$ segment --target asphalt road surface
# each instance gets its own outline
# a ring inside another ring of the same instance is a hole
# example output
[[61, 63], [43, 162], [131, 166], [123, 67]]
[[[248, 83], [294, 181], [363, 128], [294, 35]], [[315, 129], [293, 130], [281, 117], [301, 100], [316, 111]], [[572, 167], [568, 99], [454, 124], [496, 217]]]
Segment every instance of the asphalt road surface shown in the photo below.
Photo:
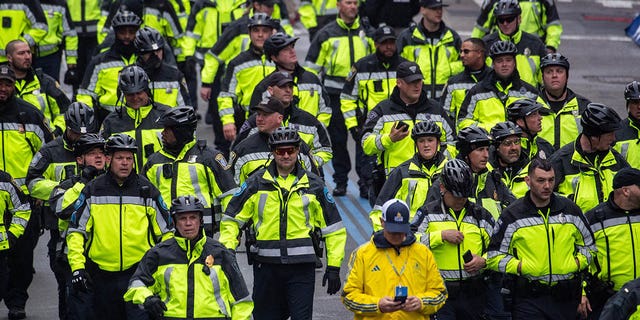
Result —
[[[640, 80], [640, 48], [624, 36], [624, 29], [640, 9], [640, 1], [622, 0], [558, 0], [559, 11], [564, 30], [560, 47], [560, 52], [567, 56], [571, 64], [569, 87], [596, 102], [604, 103], [616, 109], [624, 119], [626, 113], [623, 95], [623, 85], [633, 80]], [[35, 267], [36, 273], [29, 291], [30, 297], [26, 307], [28, 319], [55, 319], [57, 315], [57, 301], [55, 280], [49, 268], [46, 253], [46, 244], [49, 237], [46, 233], [41, 239], [35, 253]], [[369, 206], [365, 200], [358, 198], [357, 179], [352, 169], [347, 197], [335, 198], [349, 235], [344, 263], [341, 273], [343, 281], [346, 274], [346, 264], [349, 254], [359, 245], [367, 241], [371, 232], [368, 216]], [[451, 5], [446, 9], [445, 22], [459, 32], [463, 39], [469, 36], [479, 10], [478, 4], [470, 0], [446, 1]], [[314, 319], [352, 319], [352, 314], [343, 307], [337, 295], [329, 296], [321, 286], [323, 270], [317, 270], [314, 310]], [[304, 59], [309, 42], [306, 32], [299, 27], [296, 32], [301, 38], [296, 47], [301, 61]], [[243, 253], [239, 252], [238, 259], [250, 288], [252, 285], [252, 273]], [[198, 129], [199, 138], [206, 138], [212, 145], [213, 137], [211, 126], [201, 123]], [[3, 305], [0, 309], [0, 319], [6, 319], [7, 311]], [[349, 150], [353, 159], [354, 143], [350, 141]], [[206, 104], [200, 100], [200, 111], [206, 110]], [[326, 168], [327, 177], [331, 177], [332, 169]], [[327, 184], [332, 188], [334, 183], [328, 178]]]

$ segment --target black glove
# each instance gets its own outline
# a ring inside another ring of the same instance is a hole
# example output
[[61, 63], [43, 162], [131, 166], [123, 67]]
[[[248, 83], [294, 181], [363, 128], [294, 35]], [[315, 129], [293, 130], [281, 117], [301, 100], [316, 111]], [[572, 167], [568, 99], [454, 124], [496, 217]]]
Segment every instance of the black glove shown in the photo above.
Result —
[[80, 80], [78, 76], [77, 69], [75, 68], [69, 68], [71, 69], [67, 69], [67, 71], [65, 73], [63, 82], [68, 85], [73, 85], [78, 84], [79, 80]]
[[360, 143], [360, 130], [359, 132], [358, 127], [354, 127], [350, 129], [349, 130], [353, 138], [356, 143]]
[[335, 294], [339, 291], [341, 286], [340, 273], [340, 267], [327, 266], [325, 273], [323, 277], [322, 286], [325, 287], [328, 281], [327, 293], [331, 295]]
[[94, 179], [99, 173], [99, 170], [93, 166], [89, 165], [89, 166], [84, 167], [81, 173], [81, 177], [80, 181], [85, 184], [90, 181]]
[[86, 271], [85, 269], [80, 269], [73, 272], [71, 281], [73, 288], [77, 291], [87, 292], [91, 286], [91, 280], [89, 275]]
[[165, 304], [157, 295], [153, 295], [146, 298], [143, 304], [144, 308], [151, 317], [157, 319], [161, 318], [164, 313], [167, 309]]

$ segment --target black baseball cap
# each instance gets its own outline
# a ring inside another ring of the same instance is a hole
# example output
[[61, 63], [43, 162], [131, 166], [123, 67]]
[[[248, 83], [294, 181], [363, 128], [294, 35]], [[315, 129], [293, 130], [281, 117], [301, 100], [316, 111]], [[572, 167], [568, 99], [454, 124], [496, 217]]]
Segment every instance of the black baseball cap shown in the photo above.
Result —
[[408, 83], [413, 82], [417, 80], [423, 80], [424, 77], [418, 64], [414, 62], [406, 61], [400, 64], [397, 69], [396, 75], [397, 79], [401, 79]]
[[267, 77], [267, 82], [268, 86], [276, 86], [280, 87], [290, 83], [296, 85], [292, 76], [289, 72], [277, 71], [278, 72], [274, 72]]
[[13, 70], [7, 65], [6, 64], [4, 65], [0, 65], [0, 79], [3, 79], [8, 80], [12, 82], [15, 82], [16, 80], [15, 74]]
[[386, 40], [391, 39], [396, 40], [397, 38], [395, 35], [394, 31], [391, 27], [384, 25], [386, 26], [382, 26], [375, 30], [374, 35], [373, 33], [373, 38], [376, 43], [380, 43]]
[[420, 2], [420, 6], [422, 7], [429, 8], [433, 8], [448, 7], [449, 5], [443, 3], [442, 0], [421, 0]]
[[285, 108], [283, 104], [277, 99], [273, 97], [270, 97], [262, 101], [257, 105], [251, 108], [251, 111], [254, 112], [258, 111], [262, 111], [266, 113], [277, 113], [284, 114], [284, 110]]
[[616, 173], [613, 179], [613, 188], [616, 189], [627, 186], [636, 185], [640, 186], [640, 170], [635, 168], [628, 167], [622, 169]]

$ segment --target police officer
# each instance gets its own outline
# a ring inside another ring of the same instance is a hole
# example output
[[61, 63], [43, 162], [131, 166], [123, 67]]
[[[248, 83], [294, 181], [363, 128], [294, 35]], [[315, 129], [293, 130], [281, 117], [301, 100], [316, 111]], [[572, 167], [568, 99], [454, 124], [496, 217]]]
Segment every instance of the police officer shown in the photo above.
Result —
[[[7, 290], [11, 275], [11, 271], [10, 252], [17, 249], [18, 240], [24, 233], [31, 214], [28, 198], [7, 172], [0, 170], [0, 202], [0, 217], [3, 224], [0, 230], [0, 287], [2, 291], [0, 298], [7, 299]], [[23, 306], [22, 308], [13, 308], [9, 310], [8, 319], [23, 319], [27, 317]]]
[[426, 199], [427, 193], [433, 182], [440, 173], [447, 159], [440, 149], [441, 129], [436, 123], [430, 120], [419, 122], [412, 129], [411, 137], [414, 142], [416, 151], [413, 157], [393, 169], [384, 184], [378, 196], [375, 200], [375, 204], [369, 216], [373, 225], [374, 231], [381, 230], [380, 218], [382, 205], [392, 198], [400, 199], [406, 202], [410, 210], [410, 219], [413, 220], [416, 212], [420, 207], [426, 203]]
[[340, 95], [350, 70], [356, 61], [373, 52], [373, 41], [366, 35], [370, 31], [363, 24], [358, 14], [358, 0], [338, 0], [337, 4], [338, 14], [337, 18], [320, 29], [312, 40], [306, 58], [306, 66], [312, 69], [318, 74], [323, 73], [323, 84], [328, 93], [332, 114], [328, 129], [331, 140], [334, 158], [332, 162], [334, 170], [333, 179], [336, 185], [334, 192], [334, 196], [342, 196], [346, 195], [348, 180], [348, 174], [351, 169], [351, 164], [347, 146], [348, 133], [345, 124], [345, 120], [340, 108]]
[[[548, 52], [554, 52], [558, 50], [560, 43], [560, 37], [563, 31], [563, 28], [560, 22], [556, 4], [556, 1], [544, 1], [536, 0], [519, 2], [521, 9], [519, 27], [524, 31], [539, 36], [545, 44]], [[472, 37], [476, 38], [480, 38], [496, 29], [496, 26], [499, 22], [496, 18], [494, 11], [499, 2], [498, 0], [483, 1], [481, 11], [476, 21], [476, 25], [472, 31]]]
[[272, 20], [269, 16], [263, 13], [258, 13], [251, 18], [248, 23], [249, 35], [251, 40], [251, 44], [249, 48], [230, 61], [226, 68], [218, 101], [218, 112], [223, 125], [223, 133], [226, 140], [231, 142], [235, 139], [239, 129], [236, 123], [243, 123], [247, 117], [249, 105], [254, 86], [271, 73], [275, 68], [272, 62], [267, 61], [264, 55], [263, 46], [265, 41], [272, 33], [276, 26], [276, 22]]
[[530, 164], [526, 181], [530, 189], [523, 198], [517, 200], [503, 211], [497, 223], [497, 229], [492, 237], [487, 256], [487, 267], [492, 270], [506, 273], [505, 281], [511, 284], [506, 286], [504, 292], [509, 292], [513, 302], [504, 305], [512, 308], [512, 316], [516, 319], [576, 319], [577, 307], [580, 302], [582, 282], [579, 273], [589, 266], [594, 249], [593, 238], [589, 225], [581, 211], [572, 201], [553, 192], [555, 173], [551, 161], [534, 157]]
[[542, 73], [542, 87], [540, 96], [553, 112], [553, 120], [556, 124], [553, 126], [543, 126], [540, 136], [552, 144], [554, 150], [558, 150], [565, 145], [575, 140], [580, 132], [579, 117], [586, 107], [592, 101], [576, 93], [567, 87], [570, 65], [568, 59], [560, 53], [553, 53], [545, 55], [541, 60], [540, 66]]
[[640, 168], [640, 146], [634, 142], [640, 140], [640, 83], [637, 81], [633, 81], [626, 85], [624, 92], [628, 114], [628, 117], [622, 122], [621, 127], [616, 133], [616, 139], [617, 143], [614, 147], [631, 166], [635, 168]]
[[[551, 110], [537, 101], [531, 99], [525, 98], [513, 102], [507, 106], [507, 120], [514, 123], [521, 129], [521, 134], [522, 138], [521, 143], [523, 151], [530, 159], [537, 156], [547, 158], [549, 158], [555, 151], [554, 147], [545, 139], [538, 135], [545, 127], [549, 126], [554, 127], [554, 124], [550, 120], [554, 116], [547, 116], [552, 114]], [[558, 127], [562, 130], [562, 124]]]
[[496, 41], [490, 48], [490, 54], [493, 69], [488, 75], [469, 90], [460, 107], [457, 124], [458, 130], [473, 125], [480, 126], [489, 131], [496, 123], [507, 120], [506, 107], [511, 103], [522, 98], [539, 99], [537, 89], [521, 79], [516, 66], [517, 47], [510, 41]]
[[515, 57], [517, 70], [521, 79], [535, 87], [539, 85], [540, 68], [540, 59], [547, 54], [545, 46], [538, 36], [533, 34], [522, 31], [520, 27], [522, 10], [517, 0], [499, 0], [494, 8], [493, 13], [497, 20], [498, 29], [493, 34], [486, 35], [483, 39], [490, 48], [496, 41], [508, 41], [514, 43], [517, 49], [517, 53]]
[[338, 9], [337, 2], [318, 0], [302, 0], [298, 10], [300, 17], [300, 22], [308, 29], [310, 41], [314, 39], [317, 32], [325, 26], [335, 20], [339, 10]]
[[397, 43], [400, 55], [408, 60], [416, 62], [424, 73], [424, 83], [427, 88], [428, 97], [434, 99], [440, 99], [444, 86], [450, 77], [463, 71], [463, 66], [459, 60], [459, 55], [461, 44], [461, 39], [457, 32], [443, 22], [443, 8], [449, 6], [441, 0], [420, 0], [420, 14], [422, 18], [419, 23], [406, 29], [399, 35]]
[[38, 0], [4, 0], [3, 3], [7, 7], [0, 11], [0, 18], [2, 22], [2, 27], [3, 31], [0, 35], [0, 63], [7, 63], [6, 53], [5, 49], [8, 43], [13, 40], [20, 39], [26, 41], [31, 49], [35, 50], [37, 44], [44, 38], [48, 31], [47, 21], [43, 10]]
[[[242, 320], [251, 319], [253, 304], [251, 297], [232, 251], [226, 248], [216, 240], [205, 236], [203, 218], [206, 209], [197, 196], [190, 195], [176, 197], [172, 200], [171, 215], [176, 227], [175, 236], [156, 245], [145, 254], [129, 282], [129, 287], [124, 297], [126, 301], [131, 301], [136, 304], [142, 305], [152, 319], [162, 318], [219, 319], [225, 318]], [[171, 274], [171, 283], [166, 281], [167, 272]]]
[[614, 174], [621, 169], [629, 166], [625, 159], [611, 147], [615, 141], [615, 131], [621, 127], [621, 120], [616, 111], [602, 104], [590, 103], [581, 117], [582, 132], [574, 142], [566, 145], [556, 152], [551, 159], [556, 173], [555, 190], [573, 201], [585, 212], [607, 200], [612, 188], [612, 182]]
[[508, 187], [516, 198], [522, 197], [528, 189], [524, 179], [530, 159], [522, 148], [521, 142], [522, 129], [511, 121], [497, 123], [491, 130], [491, 135], [494, 140], [489, 159], [491, 165], [500, 175], [504, 184]]
[[[145, 252], [162, 239], [170, 235], [170, 225], [167, 208], [158, 190], [144, 178], [134, 172], [134, 157], [137, 147], [134, 139], [124, 134], [117, 134], [107, 139], [106, 148], [111, 157], [108, 173], [98, 177], [86, 184], [74, 207], [67, 239], [69, 263], [72, 271], [72, 284], [75, 290], [86, 291], [91, 288], [94, 295], [93, 303], [96, 319], [146, 319], [144, 312], [131, 303], [126, 303], [122, 298], [127, 288], [129, 280]], [[91, 246], [85, 246], [86, 242], [91, 242]]]
[[136, 37], [134, 41], [138, 56], [136, 64], [144, 69], [150, 80], [150, 86], [152, 89], [152, 96], [154, 101], [172, 107], [190, 105], [191, 101], [189, 95], [184, 76], [176, 67], [170, 65], [164, 61], [164, 54], [165, 40], [159, 32], [150, 27], [144, 27], [136, 32]]
[[[410, 158], [414, 153], [414, 142], [408, 137], [413, 127], [417, 122], [429, 120], [436, 122], [442, 130], [440, 141], [443, 147], [449, 142], [453, 141], [453, 131], [447, 115], [436, 100], [429, 99], [426, 88], [422, 85], [423, 75], [419, 66], [413, 62], [403, 62], [397, 68], [397, 83], [389, 99], [382, 101], [370, 112], [363, 129], [362, 144], [364, 152], [369, 155], [377, 155], [379, 172], [384, 172], [385, 176], [389, 174], [391, 170]], [[373, 194], [377, 197], [377, 191]]]
[[327, 294], [335, 294], [341, 289], [339, 270], [344, 254], [346, 232], [332, 197], [320, 177], [303, 169], [297, 159], [301, 139], [294, 129], [283, 127], [275, 130], [269, 140], [274, 159], [268, 166], [250, 177], [232, 199], [228, 206], [222, 221], [220, 242], [230, 249], [235, 249], [238, 244], [238, 235], [241, 228], [248, 228], [256, 241], [249, 243], [247, 251], [252, 255], [254, 278], [253, 297], [255, 306], [253, 315], [255, 319], [281, 319], [290, 317], [294, 319], [308, 319], [312, 318], [315, 280], [315, 261], [324, 249], [318, 244], [325, 238], [328, 264], [323, 280], [323, 285], [328, 284]]
[[[369, 55], [357, 61], [353, 66], [340, 96], [341, 110], [345, 118], [345, 124], [355, 140], [359, 141], [362, 130], [369, 113], [377, 104], [386, 99], [390, 98], [393, 89], [396, 85], [396, 70], [399, 64], [407, 60], [399, 56], [396, 49], [396, 37], [392, 28], [388, 26], [382, 26], [375, 31], [373, 35], [376, 51]], [[359, 177], [360, 198], [369, 198], [369, 188], [372, 178], [371, 173], [375, 164], [375, 157], [365, 155], [361, 143], [356, 143], [356, 171]], [[370, 203], [375, 203], [375, 199], [370, 199]], [[377, 223], [377, 218], [373, 224]]]
[[42, 228], [50, 230], [50, 239], [47, 245], [48, 249], [49, 263], [58, 284], [58, 313], [61, 319], [66, 319], [65, 289], [68, 278], [65, 273], [60, 271], [56, 263], [56, 247], [62, 239], [58, 227], [58, 221], [53, 210], [48, 201], [55, 186], [62, 181], [75, 176], [78, 171], [76, 167], [76, 161], [75, 144], [81, 136], [90, 133], [97, 133], [98, 129], [93, 109], [80, 102], [73, 102], [64, 114], [66, 129], [62, 135], [44, 145], [37, 153], [29, 167], [26, 181], [32, 198], [36, 200], [35, 208], [39, 209], [41, 222], [45, 223]]
[[135, 164], [138, 172], [143, 167], [150, 155], [162, 148], [160, 133], [163, 128], [155, 121], [171, 107], [156, 102], [151, 99], [151, 91], [149, 85], [149, 79], [144, 70], [138, 66], [134, 65], [125, 68], [120, 72], [118, 86], [119, 94], [124, 97], [124, 106], [119, 107], [105, 118], [102, 124], [101, 133], [105, 139], [114, 134], [119, 133], [124, 133], [136, 139], [137, 146]]
[[[640, 231], [640, 170], [633, 168], [624, 168], [616, 173], [613, 180], [613, 189], [606, 202], [602, 203], [585, 213], [587, 219], [594, 234], [594, 239], [597, 250], [590, 269], [593, 276], [586, 287], [588, 300], [584, 305], [592, 308], [591, 318], [598, 319], [601, 311], [607, 299], [622, 287], [626, 283], [638, 277], [640, 269], [635, 262], [640, 253], [634, 248], [637, 241], [633, 235]], [[590, 310], [586, 308], [582, 310], [585, 314]]]
[[50, 122], [56, 136], [60, 135], [65, 130], [64, 115], [70, 102], [65, 93], [61, 90], [58, 82], [52, 77], [45, 73], [41, 69], [32, 69], [32, 54], [28, 44], [22, 40], [16, 40], [9, 42], [6, 48], [8, 61], [16, 76], [16, 95], [20, 98], [30, 103], [40, 110]]
[[226, 160], [220, 151], [206, 145], [206, 140], [196, 140], [194, 135], [197, 123], [197, 117], [192, 107], [184, 106], [169, 109], [164, 112], [157, 121], [157, 124], [163, 127], [162, 134], [162, 149], [151, 155], [141, 171], [160, 191], [164, 199], [174, 199], [181, 194], [194, 194], [207, 211], [203, 218], [203, 226], [207, 235], [212, 236], [218, 228], [222, 213], [236, 188]]
[[443, 90], [442, 96], [440, 100], [444, 110], [448, 112], [452, 121], [457, 121], [458, 112], [467, 92], [476, 84], [484, 79], [489, 73], [491, 68], [486, 65], [487, 48], [485, 44], [481, 39], [474, 38], [470, 38], [463, 41], [460, 50], [460, 59], [464, 67], [464, 71], [449, 78]]
[[68, 0], [67, 4], [72, 22], [72, 28], [74, 28], [77, 34], [79, 46], [77, 48], [77, 59], [75, 68], [69, 65], [64, 77], [64, 83], [69, 84], [73, 86], [74, 94], [76, 93], [81, 80], [83, 79], [87, 66], [93, 57], [95, 49], [97, 45], [97, 23], [101, 16], [100, 5], [101, 0]]
[[72, 167], [76, 173], [70, 170], [70, 175], [53, 188], [49, 201], [49, 205], [56, 215], [55, 241], [52, 228], [52, 238], [48, 246], [51, 266], [58, 282], [59, 310], [60, 319], [93, 319], [93, 303], [91, 293], [75, 289], [71, 284], [71, 272], [67, 256], [66, 236], [68, 231], [69, 223], [75, 204], [82, 190], [86, 184], [97, 176], [104, 173], [109, 160], [104, 151], [105, 141], [98, 133], [86, 133], [79, 137], [73, 144], [74, 165]]
[[125, 67], [135, 63], [137, 56], [135, 55], [136, 49], [133, 43], [135, 38], [135, 34], [142, 24], [142, 20], [137, 15], [130, 11], [126, 11], [122, 10], [117, 12], [112, 19], [111, 24], [115, 33], [115, 43], [106, 51], [102, 52], [93, 58], [87, 67], [82, 83], [76, 96], [76, 100], [95, 108], [99, 122], [100, 124], [109, 112], [114, 111], [119, 100], [117, 80], [119, 72]]
[[494, 220], [489, 212], [478, 204], [468, 201], [474, 194], [473, 176], [470, 168], [463, 160], [455, 159], [445, 163], [440, 176], [439, 197], [435, 200], [427, 203], [419, 209], [412, 224], [418, 227], [418, 232], [421, 236], [421, 241], [431, 249], [448, 291], [448, 298], [443, 308], [436, 313], [437, 319], [484, 319], [482, 311], [485, 305], [486, 297], [486, 289], [484, 283], [483, 270], [486, 266], [486, 253], [494, 225]]
[[[293, 88], [294, 90], [293, 95], [297, 97], [300, 109], [309, 113], [314, 116], [325, 126], [329, 125], [332, 112], [329, 103], [329, 98], [327, 92], [318, 76], [302, 67], [299, 63], [295, 47], [298, 37], [294, 37], [282, 32], [277, 32], [266, 40], [264, 44], [264, 51], [267, 59], [274, 62], [276, 69], [274, 72], [285, 72], [290, 73], [297, 85]], [[252, 94], [250, 106], [255, 106], [262, 100], [269, 95], [267, 91], [268, 83], [266, 80], [261, 80], [256, 86]]]
[[[10, 174], [24, 193], [28, 193], [26, 182], [27, 170], [33, 158], [43, 144], [51, 141], [52, 135], [43, 114], [29, 103], [17, 97], [15, 84], [16, 78], [12, 69], [6, 65], [0, 65], [0, 121], [4, 143], [0, 147], [0, 155], [3, 160], [0, 169]], [[33, 251], [37, 243], [40, 227], [39, 220], [34, 217], [26, 226], [23, 235], [9, 254], [9, 286], [4, 296], [5, 301], [12, 319], [22, 319], [26, 316], [24, 310], [28, 296], [27, 290], [33, 278]]]

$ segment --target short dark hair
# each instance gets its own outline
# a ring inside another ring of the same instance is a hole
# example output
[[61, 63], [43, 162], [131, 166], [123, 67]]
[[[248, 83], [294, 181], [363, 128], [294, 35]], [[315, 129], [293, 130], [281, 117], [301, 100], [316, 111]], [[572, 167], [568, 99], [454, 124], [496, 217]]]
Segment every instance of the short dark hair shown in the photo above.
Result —
[[469, 42], [473, 44], [476, 47], [484, 54], [486, 51], [486, 44], [482, 39], [478, 38], [468, 38], [463, 41], [464, 42]]
[[536, 169], [538, 168], [544, 171], [547, 171], [554, 170], [554, 168], [552, 164], [548, 159], [544, 159], [537, 156], [531, 160], [528, 170], [528, 175], [531, 176], [535, 170]]
[[16, 49], [15, 48], [18, 43], [23, 43], [28, 45], [29, 44], [25, 41], [20, 39], [13, 39], [15, 40], [11, 40], [6, 46], [5, 49], [5, 53], [6, 55], [10, 55], [14, 53]]

